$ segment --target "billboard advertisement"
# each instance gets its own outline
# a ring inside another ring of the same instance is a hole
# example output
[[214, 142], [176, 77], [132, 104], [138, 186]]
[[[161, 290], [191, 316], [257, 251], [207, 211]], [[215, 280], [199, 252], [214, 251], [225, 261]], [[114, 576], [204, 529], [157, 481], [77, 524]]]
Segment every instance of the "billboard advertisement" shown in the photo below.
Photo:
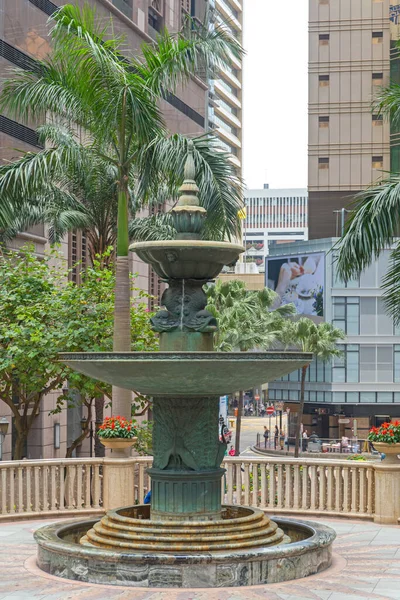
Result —
[[285, 257], [273, 258], [275, 257], [266, 258], [266, 286], [275, 291], [278, 295], [274, 308], [281, 305], [293, 303], [298, 314], [306, 316], [313, 316], [324, 317], [324, 311], [325, 258], [325, 253], [313, 253], [304, 255], [289, 255]]

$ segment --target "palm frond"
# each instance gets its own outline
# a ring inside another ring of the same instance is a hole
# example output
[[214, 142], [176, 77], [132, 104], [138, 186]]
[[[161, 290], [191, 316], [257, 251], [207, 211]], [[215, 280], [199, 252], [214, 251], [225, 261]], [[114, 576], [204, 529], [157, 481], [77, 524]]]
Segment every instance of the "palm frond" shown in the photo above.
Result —
[[141, 241], [170, 240], [175, 239], [176, 233], [177, 233], [173, 225], [170, 213], [159, 213], [149, 217], [137, 218], [130, 221], [129, 226], [129, 239], [135, 241]]
[[390, 256], [388, 269], [382, 280], [382, 287], [384, 291], [383, 299], [386, 309], [396, 325], [400, 325], [400, 243], [399, 241]]
[[337, 263], [337, 273], [341, 279], [346, 280], [357, 276], [377, 258], [385, 247], [392, 244], [395, 237], [400, 233], [400, 179], [398, 175], [393, 175], [383, 182], [372, 186], [357, 196], [354, 205], [354, 211], [349, 218], [344, 235], [334, 247], [338, 254]]

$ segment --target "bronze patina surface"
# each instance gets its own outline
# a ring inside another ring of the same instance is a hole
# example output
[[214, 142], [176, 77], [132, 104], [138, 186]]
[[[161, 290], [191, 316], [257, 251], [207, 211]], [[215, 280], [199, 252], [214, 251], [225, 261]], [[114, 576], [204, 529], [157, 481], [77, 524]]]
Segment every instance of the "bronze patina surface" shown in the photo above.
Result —
[[120, 387], [137, 391], [147, 395], [179, 396], [192, 397], [207, 395], [224, 395], [238, 390], [251, 388], [255, 381], [266, 383], [300, 368], [312, 360], [312, 354], [291, 352], [242, 352], [233, 353], [211, 352], [155, 352], [151, 353], [66, 353], [60, 355], [60, 359], [74, 369], [84, 374]]

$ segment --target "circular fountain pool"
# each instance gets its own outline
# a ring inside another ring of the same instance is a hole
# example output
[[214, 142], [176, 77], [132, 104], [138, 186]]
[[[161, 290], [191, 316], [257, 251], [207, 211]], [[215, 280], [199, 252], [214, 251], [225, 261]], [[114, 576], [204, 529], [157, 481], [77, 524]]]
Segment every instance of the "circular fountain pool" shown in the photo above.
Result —
[[327, 569], [331, 563], [331, 549], [335, 536], [334, 530], [319, 524], [277, 517], [270, 520], [261, 510], [247, 507], [223, 506], [222, 520], [205, 522], [150, 522], [149, 507], [140, 505], [111, 511], [100, 521], [83, 521], [58, 523], [41, 528], [34, 534], [38, 545], [38, 565], [44, 571], [63, 578], [102, 584], [150, 587], [180, 587], [184, 588], [231, 587], [281, 582], [305, 577]]

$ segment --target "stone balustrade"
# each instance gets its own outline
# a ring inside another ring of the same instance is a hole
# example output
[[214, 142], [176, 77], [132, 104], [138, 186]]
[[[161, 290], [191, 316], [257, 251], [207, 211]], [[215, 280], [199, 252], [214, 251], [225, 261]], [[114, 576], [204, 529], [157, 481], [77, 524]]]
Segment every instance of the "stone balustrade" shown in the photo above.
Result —
[[[279, 513], [355, 517], [383, 523], [397, 523], [400, 518], [400, 505], [398, 501], [400, 488], [400, 465], [381, 462], [360, 462], [356, 461], [269, 457], [226, 458], [223, 465], [226, 471], [221, 483], [223, 501], [229, 504], [251, 505], [275, 514]], [[136, 457], [127, 459], [102, 458], [51, 460], [31, 460], [0, 462], [0, 520], [45, 516], [72, 516], [86, 514], [102, 514], [109, 509], [141, 503], [151, 484], [146, 470], [152, 463], [152, 457]]]

